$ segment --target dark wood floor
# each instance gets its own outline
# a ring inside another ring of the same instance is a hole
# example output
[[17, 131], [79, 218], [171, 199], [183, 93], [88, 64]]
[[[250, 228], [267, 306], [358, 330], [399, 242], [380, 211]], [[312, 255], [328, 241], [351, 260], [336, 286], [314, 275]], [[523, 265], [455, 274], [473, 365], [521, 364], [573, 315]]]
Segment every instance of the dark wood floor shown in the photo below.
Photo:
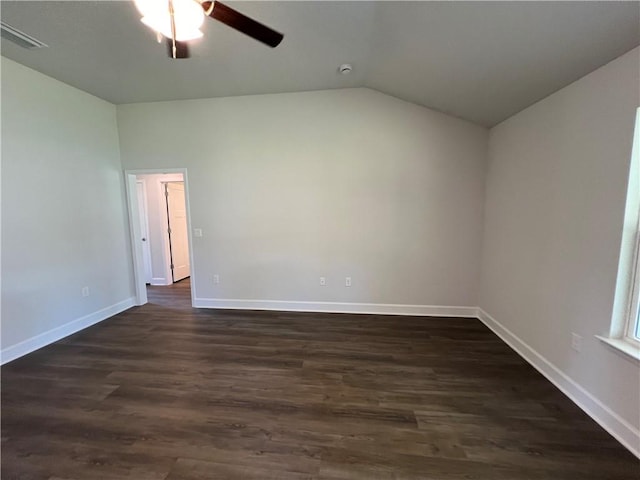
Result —
[[171, 287], [149, 288], [150, 304], [136, 308], [2, 367], [2, 479], [85, 480], [97, 479], [176, 480], [228, 479], [335, 480], [465, 479], [508, 480], [619, 480], [640, 478], [640, 463], [477, 320], [461, 319], [215, 311], [190, 308], [188, 280]]

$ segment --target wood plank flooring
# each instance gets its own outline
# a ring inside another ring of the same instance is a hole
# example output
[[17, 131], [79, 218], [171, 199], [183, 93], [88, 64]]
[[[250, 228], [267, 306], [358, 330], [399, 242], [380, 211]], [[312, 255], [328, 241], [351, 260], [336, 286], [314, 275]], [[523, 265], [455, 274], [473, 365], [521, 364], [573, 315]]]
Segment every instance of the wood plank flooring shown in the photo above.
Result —
[[191, 308], [187, 280], [170, 287], [149, 287], [149, 302], [2, 367], [2, 480], [100, 480], [125, 479], [148, 480], [260, 479], [301, 480], [449, 480], [458, 479], [509, 480], [639, 480], [640, 462], [475, 319], [218, 311]]

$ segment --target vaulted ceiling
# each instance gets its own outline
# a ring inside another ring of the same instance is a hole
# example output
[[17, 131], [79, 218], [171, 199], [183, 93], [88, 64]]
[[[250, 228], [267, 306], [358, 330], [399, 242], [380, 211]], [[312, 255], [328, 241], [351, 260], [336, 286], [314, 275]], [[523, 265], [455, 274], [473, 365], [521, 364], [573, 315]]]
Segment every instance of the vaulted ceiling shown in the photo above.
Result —
[[[269, 93], [278, 93], [364, 86], [490, 127], [640, 44], [640, 2], [371, 2], [367, 1], [347, 2], [305, 1], [297, 2], [226, 2], [231, 6], [285, 34], [284, 42], [273, 50], [215, 21], [205, 21], [204, 38], [194, 43], [190, 60], [169, 60], [163, 45], [157, 45], [154, 34], [139, 21], [139, 14], [131, 1], [1, 1], [1, 20], [48, 44], [48, 48], [29, 51], [3, 39], [2, 55], [115, 104]], [[337, 70], [341, 63], [351, 63], [354, 68], [350, 75], [340, 75]]]

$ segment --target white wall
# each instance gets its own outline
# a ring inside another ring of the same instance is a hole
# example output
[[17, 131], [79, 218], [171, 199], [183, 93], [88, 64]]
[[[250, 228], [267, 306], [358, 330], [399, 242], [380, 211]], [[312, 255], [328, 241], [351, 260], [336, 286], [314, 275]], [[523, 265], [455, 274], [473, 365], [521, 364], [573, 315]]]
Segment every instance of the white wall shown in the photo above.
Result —
[[171, 274], [169, 244], [167, 236], [168, 221], [167, 216], [163, 182], [183, 182], [183, 174], [158, 174], [136, 175], [137, 180], [144, 182], [147, 200], [149, 231], [149, 241], [151, 253], [151, 260], [152, 274], [151, 285], [169, 285], [173, 283]]
[[[117, 106], [122, 158], [125, 169], [184, 167], [188, 168], [192, 226], [203, 229], [203, 238], [194, 238], [194, 274], [200, 304], [217, 305], [212, 299], [266, 300], [460, 306], [476, 306], [477, 296], [487, 129], [366, 89], [349, 89], [314, 92], [126, 105]], [[231, 303], [223, 305], [259, 306], [263, 303]], [[345, 276], [352, 276], [353, 287], [345, 288]], [[327, 277], [327, 286], [319, 287], [319, 276]], [[220, 274], [220, 285], [212, 284], [213, 274]]]
[[[502, 123], [491, 130], [487, 182], [480, 307], [489, 315], [484, 318], [525, 354], [633, 450], [640, 453], [640, 372], [638, 363], [618, 353], [595, 338], [596, 334], [607, 335], [610, 328], [621, 239], [636, 107], [640, 106], [639, 50], [635, 49]], [[582, 351], [578, 353], [570, 348], [572, 331], [583, 337]]]
[[[115, 107], [105, 102], [2, 57], [2, 131], [2, 322], [1, 331], [2, 360], [7, 361], [132, 305], [133, 284], [123, 180], [121, 170]], [[89, 286], [90, 295], [84, 298], [80, 292], [83, 286]]]

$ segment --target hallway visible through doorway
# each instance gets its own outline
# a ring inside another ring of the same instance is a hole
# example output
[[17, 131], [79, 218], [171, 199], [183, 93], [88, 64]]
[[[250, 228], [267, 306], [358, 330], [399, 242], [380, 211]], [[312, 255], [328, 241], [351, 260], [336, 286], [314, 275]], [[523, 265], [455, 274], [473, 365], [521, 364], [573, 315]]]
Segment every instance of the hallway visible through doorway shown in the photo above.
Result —
[[184, 177], [182, 173], [171, 173], [169, 174], [140, 174], [135, 176], [139, 194], [139, 210], [141, 229], [144, 233], [138, 240], [141, 244], [144, 256], [144, 275], [146, 284], [155, 286], [172, 284], [190, 276], [191, 267], [190, 262], [186, 203]]
[[[170, 286], [177, 282], [191, 277], [193, 266], [189, 203], [189, 184], [186, 168], [167, 168], [161, 169], [129, 170], [125, 171], [134, 274], [137, 306], [147, 304], [147, 286]], [[193, 302], [194, 281], [188, 283]]]

